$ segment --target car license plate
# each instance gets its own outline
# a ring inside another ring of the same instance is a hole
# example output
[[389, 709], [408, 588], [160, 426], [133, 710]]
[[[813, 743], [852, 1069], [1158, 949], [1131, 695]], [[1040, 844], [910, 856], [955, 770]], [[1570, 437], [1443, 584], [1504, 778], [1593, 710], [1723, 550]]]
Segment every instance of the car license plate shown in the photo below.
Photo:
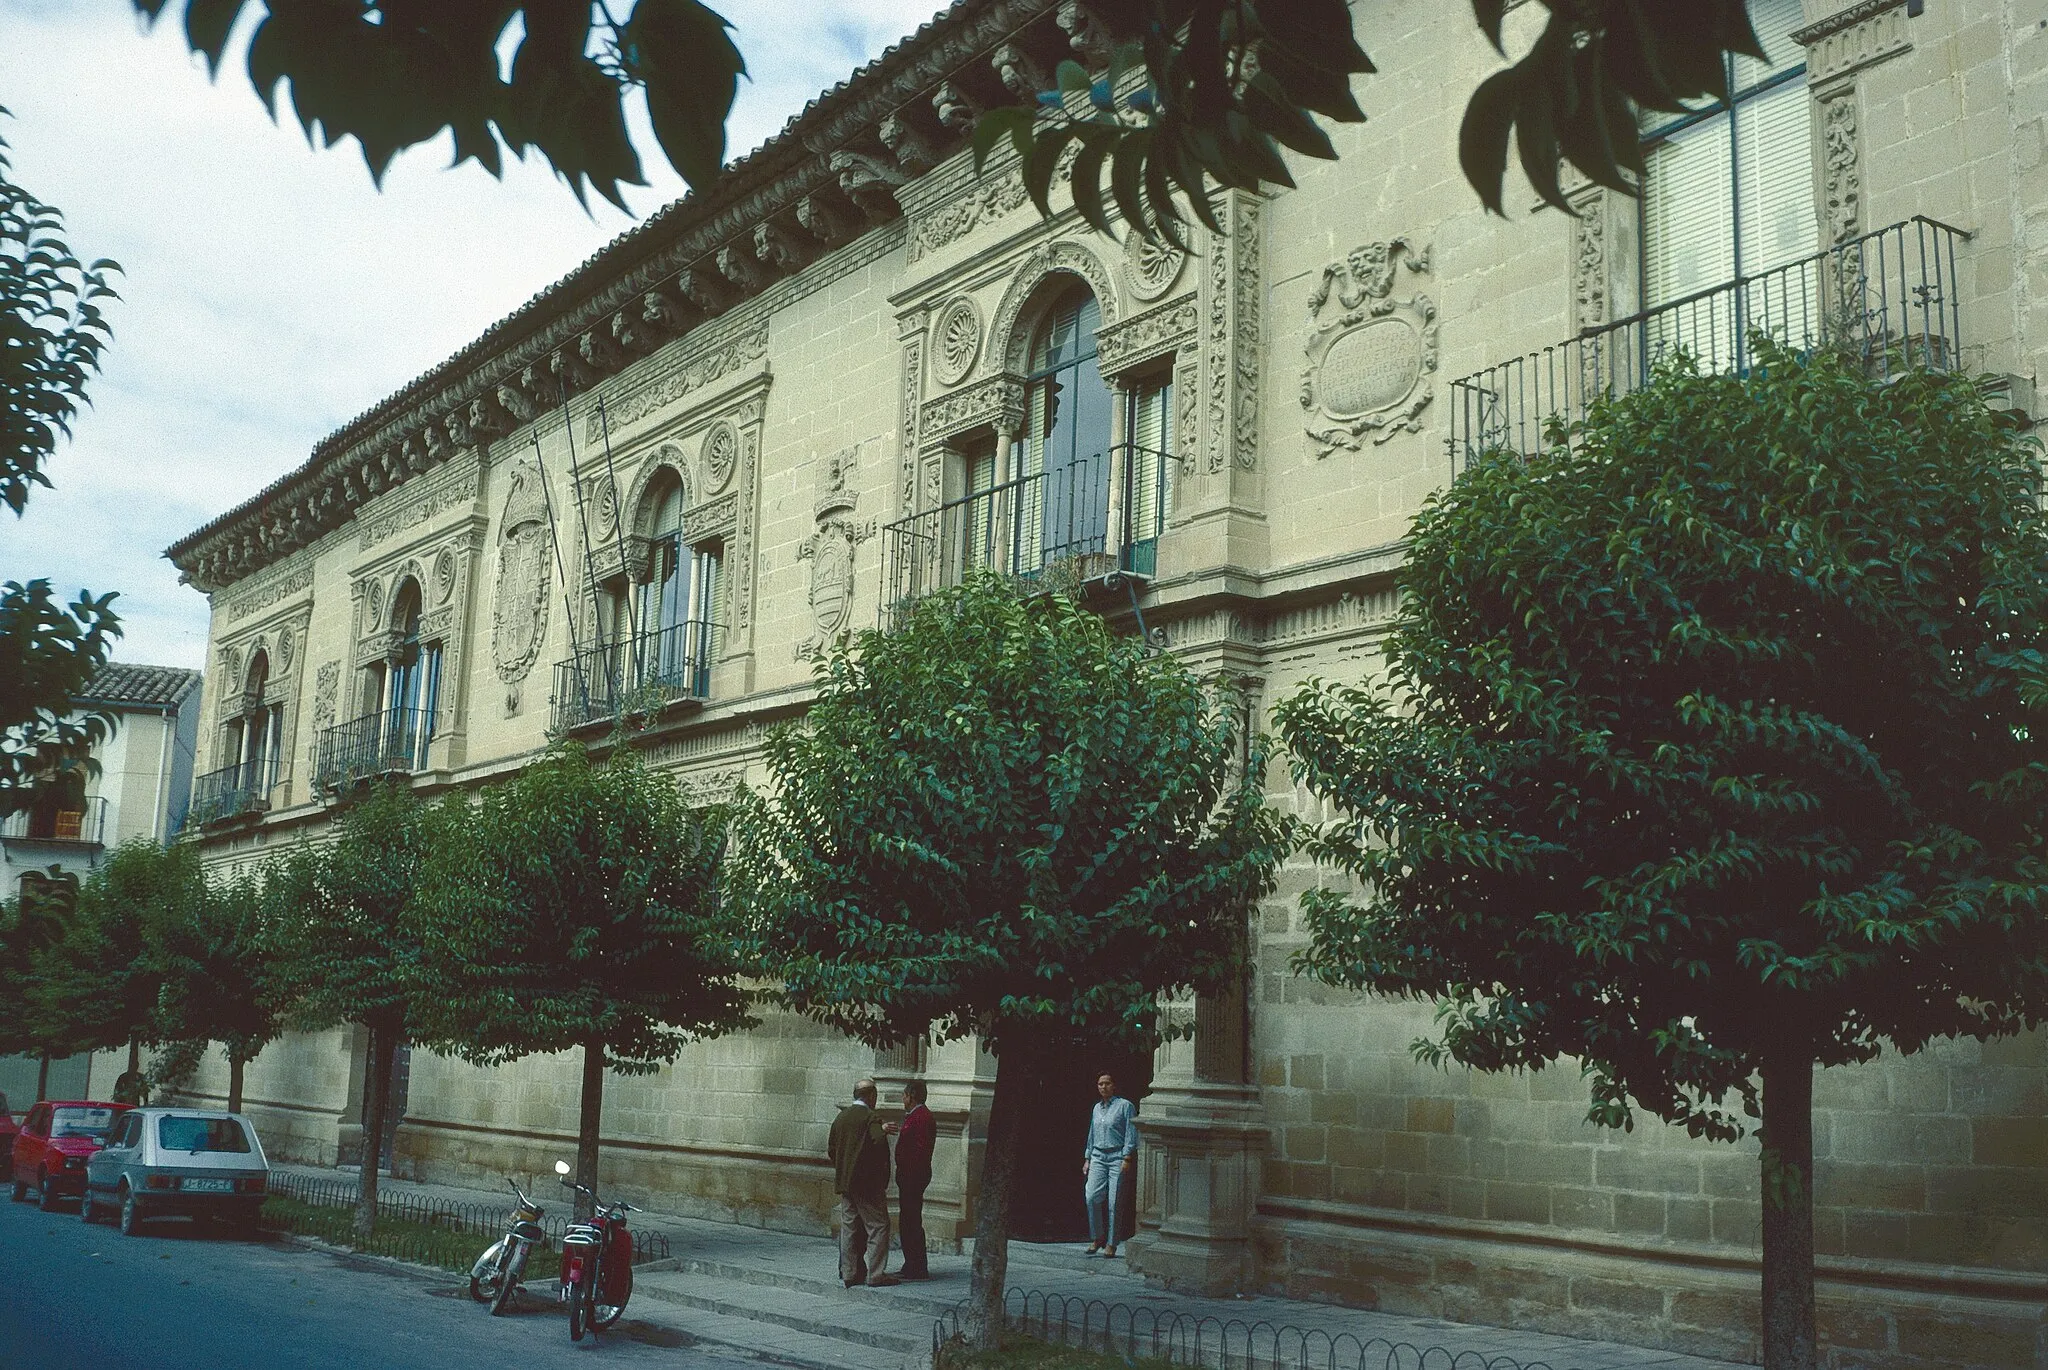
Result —
[[185, 1192], [224, 1193], [233, 1191], [235, 1182], [231, 1179], [187, 1178], [182, 1182], [182, 1187]]

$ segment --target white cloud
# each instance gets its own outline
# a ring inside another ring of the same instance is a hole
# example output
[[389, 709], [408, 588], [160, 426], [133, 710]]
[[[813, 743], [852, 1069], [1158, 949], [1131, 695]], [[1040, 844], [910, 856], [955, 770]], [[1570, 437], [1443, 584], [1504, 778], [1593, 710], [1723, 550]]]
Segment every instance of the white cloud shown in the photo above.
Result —
[[[597, 200], [588, 215], [542, 162], [509, 165], [502, 183], [472, 165], [449, 171], [445, 143], [406, 153], [375, 190], [352, 143], [312, 152], [291, 118], [273, 126], [232, 57], [214, 85], [170, 25], [145, 35], [124, 13], [125, 0], [0, 0], [0, 96], [16, 117], [0, 122], [19, 183], [64, 212], [73, 250], [123, 263], [113, 342], [87, 412], [49, 470], [55, 490], [37, 490], [23, 519], [0, 512], [0, 580], [48, 576], [61, 592], [118, 590], [127, 633], [116, 654], [123, 660], [199, 666], [205, 652], [206, 604], [159, 554], [168, 544], [302, 463], [318, 439], [457, 350], [635, 222]], [[826, 8], [787, 0], [728, 0], [722, 5], [750, 67], [727, 136], [732, 153], [758, 146], [806, 103], [930, 17], [934, 0], [853, 0]], [[678, 195], [682, 186], [656, 154], [628, 204], [642, 216]]]

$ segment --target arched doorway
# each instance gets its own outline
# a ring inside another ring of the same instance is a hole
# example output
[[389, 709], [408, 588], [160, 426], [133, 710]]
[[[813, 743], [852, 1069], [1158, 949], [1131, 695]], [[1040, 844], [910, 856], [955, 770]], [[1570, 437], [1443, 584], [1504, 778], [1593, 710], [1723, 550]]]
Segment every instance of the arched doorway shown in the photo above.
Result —
[[[1115, 1078], [1118, 1093], [1143, 1108], [1143, 1096], [1151, 1089], [1153, 1054], [1077, 1043], [1070, 1051], [1059, 1053], [1046, 1075], [1032, 1084], [1022, 1127], [1012, 1206], [1012, 1236], [1022, 1240], [1045, 1242], [1085, 1241], [1088, 1237], [1082, 1166], [1091, 1113], [1096, 1100], [1095, 1078], [1106, 1071]], [[1132, 1177], [1127, 1177], [1119, 1196], [1119, 1236], [1126, 1239], [1134, 1228]]]

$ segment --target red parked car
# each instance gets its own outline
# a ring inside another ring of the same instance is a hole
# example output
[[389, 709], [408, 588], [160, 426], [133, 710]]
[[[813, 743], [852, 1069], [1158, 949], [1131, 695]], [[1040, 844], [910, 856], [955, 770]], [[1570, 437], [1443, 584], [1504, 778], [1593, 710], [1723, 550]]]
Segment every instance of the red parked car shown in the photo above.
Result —
[[124, 1104], [93, 1101], [44, 1101], [29, 1110], [13, 1140], [11, 1176], [13, 1201], [22, 1202], [30, 1188], [36, 1189], [41, 1209], [51, 1211], [60, 1200], [80, 1198], [84, 1190], [87, 1158], [104, 1146], [116, 1119], [130, 1107]]

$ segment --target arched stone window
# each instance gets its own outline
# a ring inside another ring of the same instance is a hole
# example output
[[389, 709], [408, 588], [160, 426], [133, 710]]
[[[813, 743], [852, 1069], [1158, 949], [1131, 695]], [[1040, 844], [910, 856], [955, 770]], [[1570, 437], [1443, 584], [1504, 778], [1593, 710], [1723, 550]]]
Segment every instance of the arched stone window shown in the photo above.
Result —
[[275, 782], [282, 743], [283, 706], [267, 702], [269, 663], [267, 653], [260, 648], [252, 654], [245, 672], [237, 710], [227, 725], [225, 752], [230, 765], [238, 769], [238, 787], [259, 798], [265, 795]]
[[[1021, 491], [1022, 529], [1026, 544], [1037, 527], [1039, 562], [1104, 550], [1109, 522], [1110, 466], [1115, 405], [1098, 366], [1095, 337], [1101, 322], [1100, 306], [1087, 286], [1076, 284], [1054, 298], [1038, 325], [1028, 355], [1026, 402], [1017, 473], [1026, 483]], [[1022, 571], [1035, 569], [1027, 557]]]

